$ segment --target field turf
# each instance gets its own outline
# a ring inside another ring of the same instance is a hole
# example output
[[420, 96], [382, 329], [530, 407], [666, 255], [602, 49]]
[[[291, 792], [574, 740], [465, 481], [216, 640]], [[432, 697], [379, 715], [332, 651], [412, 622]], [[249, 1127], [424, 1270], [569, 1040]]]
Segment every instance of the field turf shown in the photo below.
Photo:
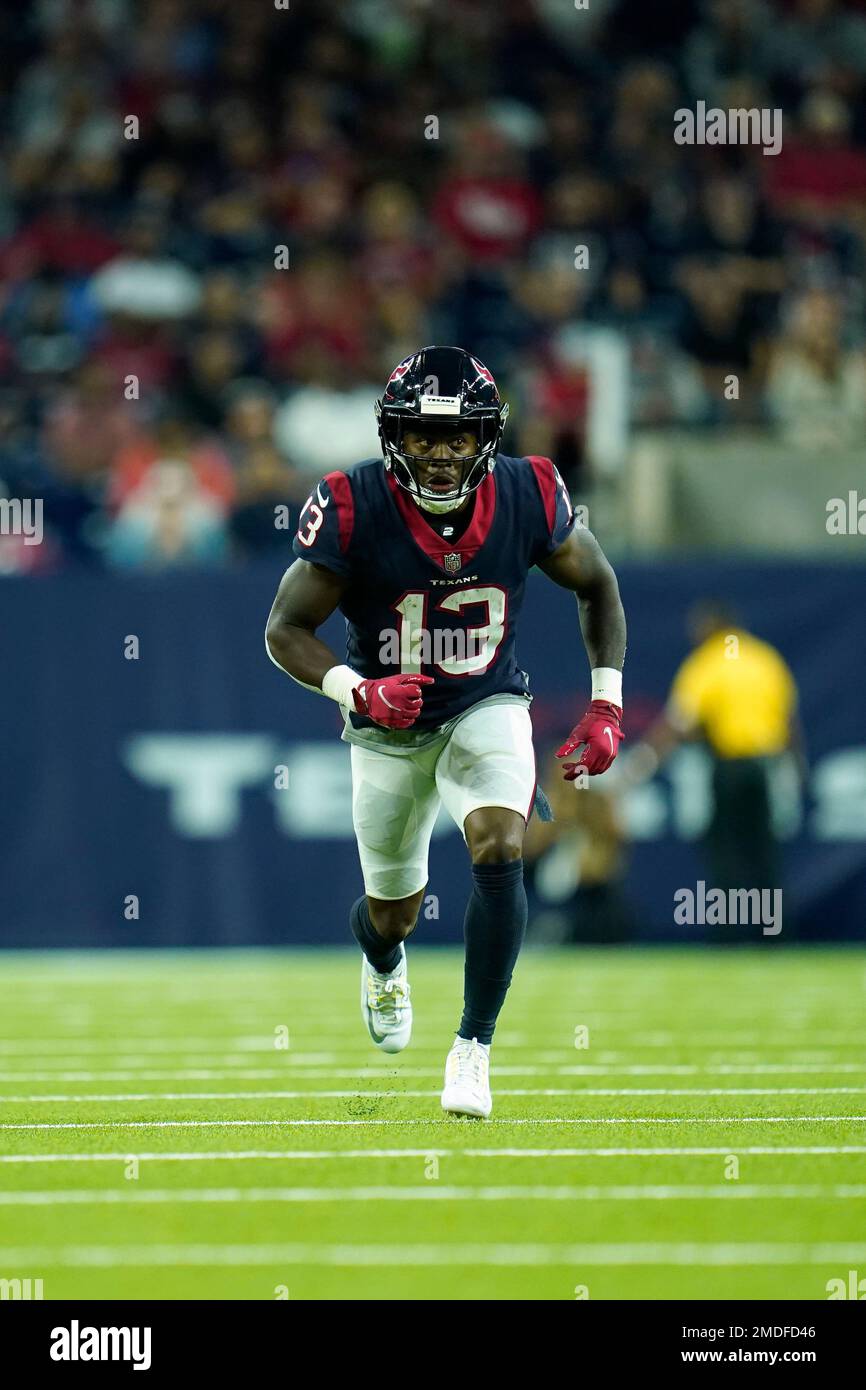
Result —
[[416, 1022], [412, 1046], [395, 1058], [376, 1053], [359, 1018], [356, 952], [6, 954], [0, 957], [0, 1279], [42, 1278], [44, 1298], [273, 1299], [715, 1299], [826, 1299], [826, 1281], [866, 1270], [866, 953], [853, 950], [787, 950], [769, 942], [762, 951], [663, 950], [524, 952], [493, 1050], [494, 1117], [484, 1122], [444, 1117], [439, 1106], [442, 1067], [459, 1013], [462, 962], [458, 952], [409, 949]]

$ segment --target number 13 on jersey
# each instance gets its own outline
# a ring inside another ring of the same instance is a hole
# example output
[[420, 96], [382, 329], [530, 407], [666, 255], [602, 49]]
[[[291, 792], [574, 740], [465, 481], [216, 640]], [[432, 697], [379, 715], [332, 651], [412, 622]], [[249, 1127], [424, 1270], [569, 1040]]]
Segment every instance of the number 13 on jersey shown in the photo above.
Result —
[[430, 667], [441, 674], [453, 678], [482, 674], [493, 662], [505, 634], [507, 592], [499, 586], [487, 585], [456, 591], [442, 599], [436, 606], [436, 611], [462, 616], [464, 609], [483, 604], [486, 609], [486, 621], [462, 627], [429, 626], [427, 622], [428, 594], [422, 591], [409, 591], [393, 606], [401, 618], [397, 638], [401, 673], [419, 674], [423, 666]]

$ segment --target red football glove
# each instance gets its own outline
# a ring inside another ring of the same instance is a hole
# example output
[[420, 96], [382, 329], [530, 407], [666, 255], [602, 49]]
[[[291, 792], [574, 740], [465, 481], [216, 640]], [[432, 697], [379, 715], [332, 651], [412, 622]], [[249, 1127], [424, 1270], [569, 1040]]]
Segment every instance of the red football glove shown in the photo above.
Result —
[[590, 776], [605, 772], [611, 765], [617, 754], [619, 744], [624, 738], [622, 726], [622, 709], [604, 700], [593, 700], [585, 714], [555, 755], [559, 758], [567, 757], [575, 752], [582, 743], [586, 745], [579, 759], [575, 762], [565, 762], [563, 767], [565, 781], [573, 781], [578, 777], [580, 768], [585, 768]]
[[409, 728], [419, 716], [423, 701], [421, 686], [433, 683], [433, 677], [408, 673], [380, 678], [366, 679], [352, 691], [356, 712], [372, 719], [378, 724], [388, 728], [402, 729]]

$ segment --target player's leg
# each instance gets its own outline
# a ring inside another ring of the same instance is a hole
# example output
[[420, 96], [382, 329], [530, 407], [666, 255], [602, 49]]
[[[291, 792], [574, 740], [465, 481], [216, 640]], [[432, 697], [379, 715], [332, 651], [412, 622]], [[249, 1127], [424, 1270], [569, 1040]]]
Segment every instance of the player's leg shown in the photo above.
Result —
[[526, 930], [527, 902], [523, 879], [522, 847], [526, 824], [523, 813], [497, 806], [480, 808], [468, 814], [464, 823], [464, 834], [471, 858], [473, 887], [467, 907], [464, 925], [466, 952], [464, 980], [464, 1007], [457, 1037], [490, 1045]]
[[457, 724], [437, 769], [437, 783], [444, 804], [463, 832], [471, 858], [473, 886], [464, 921], [465, 958], [463, 1015], [446, 1067], [446, 1083], [442, 1099], [443, 1107], [458, 1113], [486, 1116], [492, 1106], [487, 1075], [490, 1044], [526, 931], [527, 903], [523, 880], [522, 843], [535, 789], [535, 763], [528, 710], [512, 703], [478, 708]]
[[379, 971], [386, 974], [394, 970], [401, 958], [400, 945], [414, 930], [424, 894], [423, 887], [416, 892], [401, 898], [390, 900], [364, 895], [353, 905], [350, 917], [353, 934], [369, 962]]
[[362, 950], [361, 1011], [372, 1040], [384, 1051], [396, 1052], [406, 1046], [411, 1035], [412, 1017], [404, 940], [414, 928], [427, 881], [429, 844], [440, 803], [433, 773], [411, 756], [395, 756], [352, 745], [353, 818], [366, 893], [352, 905], [350, 927]]

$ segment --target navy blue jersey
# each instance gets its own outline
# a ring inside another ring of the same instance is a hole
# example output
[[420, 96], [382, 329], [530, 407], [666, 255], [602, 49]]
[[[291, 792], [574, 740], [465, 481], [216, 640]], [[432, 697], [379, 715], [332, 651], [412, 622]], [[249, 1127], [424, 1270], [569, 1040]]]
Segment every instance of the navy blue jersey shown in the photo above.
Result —
[[[497, 455], [495, 467], [476, 491], [472, 519], [457, 540], [442, 538], [412, 499], [384, 469], [381, 459], [366, 460], [342, 472], [331, 472], [316, 486], [302, 512], [292, 549], [299, 558], [324, 566], [350, 581], [339, 606], [347, 621], [347, 664], [365, 678], [414, 671], [432, 676], [435, 684], [424, 687], [423, 711], [413, 728], [435, 728], [479, 701], [498, 694], [529, 695], [528, 678], [518, 665], [515, 649], [516, 624], [522, 604], [528, 570], [560, 547], [573, 528], [574, 516], [567, 490], [552, 461], [542, 457], [518, 458]], [[373, 725], [371, 721], [352, 712], [350, 719], [356, 729]]]

